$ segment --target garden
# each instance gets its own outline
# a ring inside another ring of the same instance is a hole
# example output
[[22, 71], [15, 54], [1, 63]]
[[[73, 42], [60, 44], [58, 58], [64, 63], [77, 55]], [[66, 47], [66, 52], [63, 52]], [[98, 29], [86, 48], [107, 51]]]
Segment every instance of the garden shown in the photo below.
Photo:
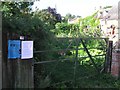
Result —
[[[120, 83], [119, 79], [117, 80], [108, 73], [104, 72], [104, 66], [106, 61], [106, 57], [108, 46], [108, 38], [101, 38], [102, 34], [100, 28], [100, 22], [98, 18], [95, 18], [97, 12], [94, 13], [90, 16], [88, 16], [84, 18], [70, 15], [62, 16], [56, 12], [53, 12], [51, 6], [47, 9], [32, 11], [31, 7], [33, 4], [33, 2], [3, 2], [1, 5], [0, 9], [2, 12], [2, 23], [3, 33], [7, 33], [7, 34], [15, 36], [17, 38], [22, 35], [32, 39], [33, 41], [34, 39], [34, 59], [33, 57], [34, 63], [34, 87], [37, 88], [120, 88]], [[72, 19], [74, 18], [79, 18], [79, 21], [77, 23], [73, 24], [67, 23], [68, 19]]]

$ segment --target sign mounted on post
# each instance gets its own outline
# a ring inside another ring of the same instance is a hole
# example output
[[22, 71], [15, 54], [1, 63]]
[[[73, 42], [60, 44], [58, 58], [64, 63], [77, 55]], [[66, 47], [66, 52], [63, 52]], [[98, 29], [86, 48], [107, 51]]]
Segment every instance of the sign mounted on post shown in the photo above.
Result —
[[21, 59], [28, 59], [33, 58], [33, 41], [21, 41]]
[[33, 41], [27, 41], [13, 40], [8, 40], [8, 59], [18, 59], [16, 58], [23, 59], [29, 59], [33, 58]]
[[20, 40], [8, 40], [8, 59], [13, 59], [20, 58]]

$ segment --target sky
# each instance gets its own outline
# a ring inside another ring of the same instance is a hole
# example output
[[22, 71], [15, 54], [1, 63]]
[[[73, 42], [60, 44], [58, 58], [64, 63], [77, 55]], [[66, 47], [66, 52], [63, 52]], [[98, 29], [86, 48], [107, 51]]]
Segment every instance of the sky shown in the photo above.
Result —
[[50, 5], [50, 7], [55, 8], [56, 6], [57, 12], [58, 13], [59, 13], [63, 16], [64, 16], [68, 13], [72, 14], [73, 15], [78, 15], [84, 17], [88, 16], [94, 13], [95, 11], [95, 7], [97, 10], [100, 6], [104, 6], [102, 7], [106, 6], [117, 5], [120, 0], [38, 0], [40, 1], [36, 1], [34, 4], [33, 9], [34, 11], [36, 6], [41, 10], [42, 9], [47, 9]]

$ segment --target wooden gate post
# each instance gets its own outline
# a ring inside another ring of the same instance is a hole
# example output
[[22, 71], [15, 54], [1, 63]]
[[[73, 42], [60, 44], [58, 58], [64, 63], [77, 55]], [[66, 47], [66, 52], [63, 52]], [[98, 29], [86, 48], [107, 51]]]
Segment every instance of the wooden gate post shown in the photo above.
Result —
[[106, 55], [105, 68], [104, 67], [105, 70], [103, 71], [110, 73], [111, 72], [111, 68], [112, 58], [112, 51], [113, 45], [113, 41], [108, 41], [107, 54]]
[[[0, 90], [2, 89], [2, 13], [0, 11]], [[1, 1], [0, 3], [1, 5]]]
[[[6, 50], [8, 49], [7, 45], [8, 41], [7, 36], [6, 34], [3, 35], [4, 39], [4, 45], [3, 43], [4, 47], [3, 52], [4, 52], [3, 57], [3, 88], [22, 88], [20, 89], [24, 88], [31, 89], [29, 88], [34, 88], [33, 83], [34, 83], [33, 80], [34, 82], [33, 77], [33, 66], [32, 59], [23, 60], [19, 59], [8, 59], [8, 56]], [[12, 40], [16, 39], [16, 38], [10, 38], [11, 36], [10, 34], [8, 35], [9, 37], [9, 39], [14, 39]], [[12, 37], [14, 36], [12, 34], [12, 36]]]
[[9, 81], [11, 80], [8, 79], [9, 75], [7, 71], [8, 69], [7, 70], [8, 66], [7, 61], [8, 61], [7, 58], [7, 51], [6, 53], [7, 47], [7, 33], [3, 31], [2, 32], [2, 88], [10, 88], [10, 84]]

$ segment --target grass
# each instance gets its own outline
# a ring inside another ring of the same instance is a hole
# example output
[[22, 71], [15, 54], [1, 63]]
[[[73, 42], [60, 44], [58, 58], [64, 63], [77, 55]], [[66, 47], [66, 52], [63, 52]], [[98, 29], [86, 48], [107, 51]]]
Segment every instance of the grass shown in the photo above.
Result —
[[[73, 87], [80, 88], [119, 88], [120, 90], [120, 81], [115, 79], [116, 78], [113, 78], [110, 74], [106, 74], [104, 73], [98, 74], [93, 66], [87, 65], [81, 65], [78, 63], [77, 62], [76, 69], [75, 68], [74, 61], [65, 61], [61, 62], [61, 61], [58, 63], [56, 62], [42, 65], [44, 66], [44, 72], [43, 77], [46, 77], [47, 77], [47, 80], [46, 79], [46, 78], [45, 79], [46, 81], [48, 82], [43, 83], [44, 81], [44, 79], [43, 80], [42, 84], [47, 85], [46, 87], [55, 88], [75, 88]], [[41, 82], [36, 82], [39, 83], [38, 87], [41, 88], [40, 83]], [[48, 83], [49, 83], [49, 85], [45, 84]], [[76, 70], [75, 72], [74, 74], [74, 70]]]

